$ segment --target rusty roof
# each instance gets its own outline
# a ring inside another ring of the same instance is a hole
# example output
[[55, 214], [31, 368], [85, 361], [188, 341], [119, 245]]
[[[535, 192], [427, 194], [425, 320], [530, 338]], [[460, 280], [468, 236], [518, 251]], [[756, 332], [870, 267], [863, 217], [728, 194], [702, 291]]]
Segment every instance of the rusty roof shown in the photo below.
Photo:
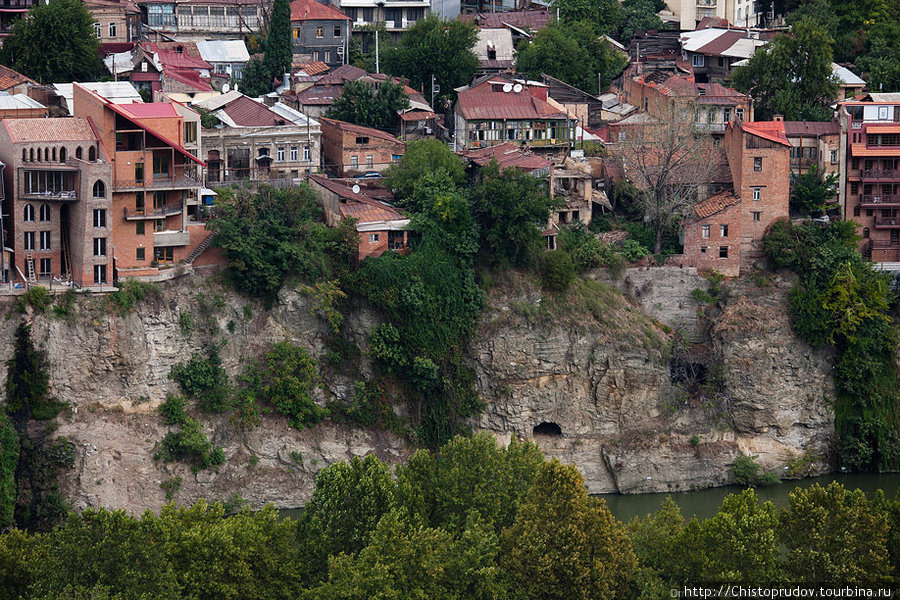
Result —
[[496, 76], [487, 78], [471, 88], [458, 94], [458, 107], [466, 120], [511, 119], [555, 119], [562, 120], [567, 119], [567, 115], [559, 111], [547, 102], [533, 96], [527, 84], [521, 84], [523, 89], [519, 92], [492, 91], [497, 83], [514, 84], [519, 83], [503, 76]]
[[236, 98], [221, 108], [236, 125], [244, 127], [261, 127], [283, 125], [286, 120], [269, 109], [266, 105], [244, 95], [241, 95]]
[[367, 75], [366, 71], [350, 64], [346, 64], [339, 67], [318, 81], [319, 85], [341, 85], [349, 81], [353, 81]]
[[740, 199], [735, 197], [732, 191], [726, 191], [715, 195], [707, 199], [697, 203], [693, 207], [693, 211], [697, 219], [702, 219], [707, 218], [730, 207], [740, 203]]
[[743, 39], [746, 35], [745, 31], [739, 30], [727, 30], [696, 50], [697, 53], [709, 55], [719, 55], [733, 46], [738, 40]]
[[291, 12], [290, 21], [323, 20], [351, 20], [337, 8], [329, 4], [324, 4], [315, 0], [295, 0], [290, 4]]
[[549, 25], [550, 17], [549, 12], [545, 9], [528, 10], [507, 12], [478, 13], [474, 18], [475, 25], [481, 28], [501, 28], [510, 26], [535, 32], [545, 28]]
[[380, 130], [358, 125], [344, 121], [322, 117], [319, 120], [324, 130], [327, 127], [334, 128], [338, 130], [351, 132], [359, 135], [377, 138], [386, 141], [402, 146], [405, 146], [404, 142], [389, 134]]
[[835, 135], [839, 134], [839, 124], [835, 121], [822, 122], [802, 121], [784, 121], [784, 128], [786, 136], [812, 136]]
[[552, 167], [551, 162], [533, 153], [525, 151], [521, 147], [508, 143], [497, 145], [459, 153], [479, 166], [488, 165], [493, 159], [501, 169], [516, 168], [527, 172]]
[[319, 175], [310, 175], [310, 180], [315, 183], [339, 196], [343, 200], [339, 205], [339, 210], [342, 217], [351, 217], [357, 219], [361, 223], [402, 220], [406, 218], [401, 212], [389, 204], [368, 196], [366, 190], [360, 189], [360, 193], [354, 193], [352, 187], [345, 183], [331, 180]]
[[6, 119], [2, 121], [5, 125], [10, 138], [13, 142], [52, 142], [75, 141], [95, 141], [97, 137], [86, 119], [74, 117], [68, 118], [38, 118]]

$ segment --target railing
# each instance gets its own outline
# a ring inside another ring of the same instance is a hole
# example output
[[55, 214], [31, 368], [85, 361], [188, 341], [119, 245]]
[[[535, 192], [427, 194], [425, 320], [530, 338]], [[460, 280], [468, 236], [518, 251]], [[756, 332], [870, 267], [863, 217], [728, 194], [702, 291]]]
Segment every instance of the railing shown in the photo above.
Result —
[[38, 191], [26, 192], [22, 194], [23, 198], [29, 198], [58, 201], [78, 201], [78, 195], [76, 190], [70, 190], [56, 191], [48, 190], [46, 191]]
[[900, 196], [894, 195], [863, 195], [860, 203], [862, 206], [869, 205], [900, 205]]
[[883, 229], [893, 229], [900, 228], [900, 217], [880, 217], [875, 219], [874, 223], [876, 228]]
[[702, 131], [713, 132], [725, 132], [726, 123], [718, 123], [698, 122], [693, 123], [697, 129]]
[[862, 177], [869, 179], [881, 179], [900, 178], [900, 171], [895, 170], [873, 169], [867, 169], [862, 171]]
[[150, 179], [141, 180], [116, 178], [114, 187], [118, 190], [141, 189], [175, 189], [197, 187], [202, 186], [199, 178], [186, 174], [169, 177], [154, 177]]
[[181, 203], [177, 204], [170, 204], [159, 208], [155, 208], [151, 210], [129, 210], [129, 208], [124, 208], [124, 218], [127, 220], [138, 220], [163, 218], [176, 215], [181, 213], [183, 209]]

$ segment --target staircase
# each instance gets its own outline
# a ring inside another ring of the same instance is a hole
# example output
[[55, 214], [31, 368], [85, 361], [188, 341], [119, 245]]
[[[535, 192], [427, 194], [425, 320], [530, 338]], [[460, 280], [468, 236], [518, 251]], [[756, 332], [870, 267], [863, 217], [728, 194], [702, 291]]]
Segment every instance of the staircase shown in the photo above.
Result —
[[216, 234], [214, 233], [210, 233], [188, 256], [185, 260], [185, 264], [190, 265], [211, 245], [213, 238]]

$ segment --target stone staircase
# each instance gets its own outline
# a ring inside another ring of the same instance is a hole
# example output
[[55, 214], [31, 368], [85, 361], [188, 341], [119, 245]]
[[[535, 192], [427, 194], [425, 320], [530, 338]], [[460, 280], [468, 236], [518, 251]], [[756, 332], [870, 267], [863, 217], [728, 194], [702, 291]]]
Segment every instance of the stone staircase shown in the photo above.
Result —
[[185, 260], [185, 265], [190, 265], [211, 245], [213, 238], [216, 235], [214, 231], [208, 235], [189, 255]]

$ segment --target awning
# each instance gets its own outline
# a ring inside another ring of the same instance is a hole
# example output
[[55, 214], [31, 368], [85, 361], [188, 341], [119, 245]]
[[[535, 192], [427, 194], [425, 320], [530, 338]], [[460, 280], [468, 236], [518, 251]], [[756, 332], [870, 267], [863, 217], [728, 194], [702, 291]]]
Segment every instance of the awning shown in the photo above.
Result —
[[601, 190], [593, 190], [591, 198], [592, 202], [600, 204], [610, 210], [612, 210], [611, 204], [605, 192]]

